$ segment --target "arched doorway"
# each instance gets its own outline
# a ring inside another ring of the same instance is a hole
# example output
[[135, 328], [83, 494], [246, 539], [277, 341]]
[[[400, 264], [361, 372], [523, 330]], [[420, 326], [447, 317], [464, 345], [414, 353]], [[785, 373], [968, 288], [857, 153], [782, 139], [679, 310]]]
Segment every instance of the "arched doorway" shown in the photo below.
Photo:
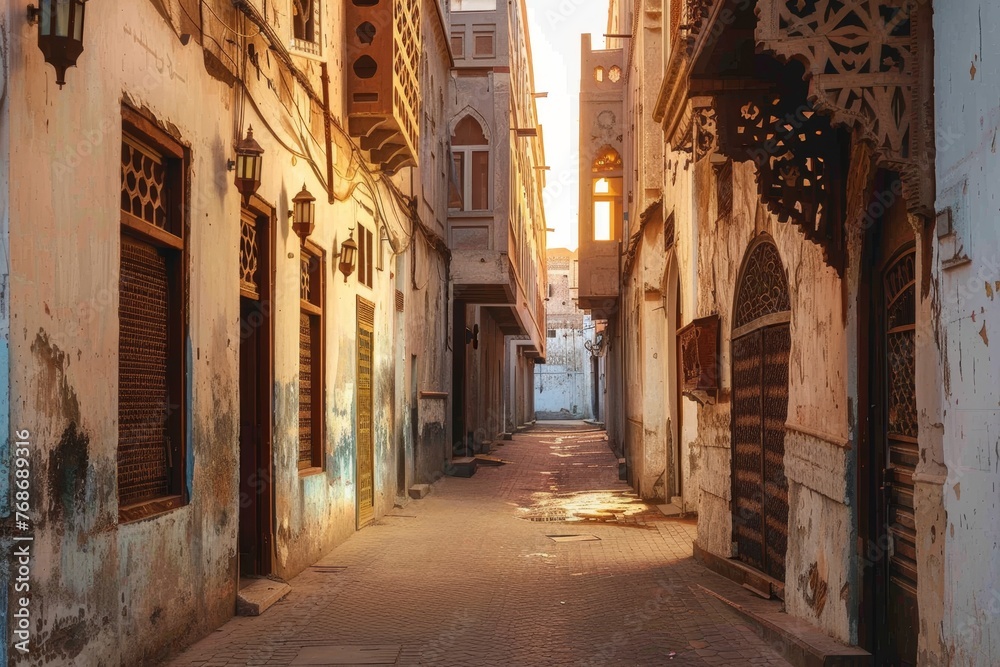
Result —
[[740, 273], [735, 303], [732, 334], [732, 479], [733, 539], [739, 560], [784, 583], [788, 516], [788, 489], [784, 469], [785, 422], [787, 417], [790, 339], [790, 299], [787, 279], [776, 247], [768, 236], [762, 234], [750, 245]]

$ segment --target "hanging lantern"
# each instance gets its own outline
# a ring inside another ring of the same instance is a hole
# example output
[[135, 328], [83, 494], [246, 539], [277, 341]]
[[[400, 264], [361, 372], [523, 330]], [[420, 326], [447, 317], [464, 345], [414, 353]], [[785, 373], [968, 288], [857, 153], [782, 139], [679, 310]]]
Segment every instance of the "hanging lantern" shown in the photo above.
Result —
[[353, 239], [353, 230], [348, 239], [343, 242], [341, 247], [339, 268], [344, 275], [346, 284], [348, 278], [353, 272], [355, 267], [355, 263], [358, 247], [357, 243]]
[[292, 226], [294, 231], [304, 243], [314, 230], [315, 224], [314, 218], [315, 216], [315, 198], [306, 188], [304, 183], [303, 188], [293, 199], [293, 221]]
[[244, 203], [249, 203], [249, 199], [259, 188], [261, 181], [263, 148], [253, 138], [252, 126], [250, 126], [244, 139], [237, 143], [236, 147], [235, 176], [235, 185], [243, 197]]
[[45, 61], [56, 69], [56, 82], [61, 89], [65, 82], [65, 72], [70, 67], [74, 67], [83, 50], [83, 35], [86, 0], [41, 0], [38, 6], [28, 4], [28, 20], [30, 24], [38, 23], [38, 45], [44, 56]]

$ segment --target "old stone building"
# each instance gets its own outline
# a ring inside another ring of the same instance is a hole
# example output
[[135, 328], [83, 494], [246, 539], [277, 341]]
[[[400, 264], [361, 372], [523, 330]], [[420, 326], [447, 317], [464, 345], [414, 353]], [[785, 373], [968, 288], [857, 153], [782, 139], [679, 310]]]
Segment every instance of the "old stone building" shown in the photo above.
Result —
[[577, 306], [578, 280], [577, 252], [562, 248], [550, 248], [547, 252], [547, 268], [546, 327], [547, 349], [546, 363], [535, 367], [535, 414], [538, 419], [593, 419], [599, 410], [595, 405], [598, 356], [594, 353], [595, 329], [590, 317]]
[[452, 5], [450, 38], [456, 66], [450, 92], [450, 132], [459, 196], [448, 216], [448, 240], [452, 253], [451, 272], [454, 291], [453, 337], [455, 342], [453, 375], [455, 452], [472, 453], [534, 419], [533, 397], [534, 363], [545, 358], [544, 315], [545, 254], [545, 220], [542, 200], [544, 153], [537, 115], [527, 15], [523, 0], [508, 3], [478, 0]]
[[[436, 480], [452, 456], [452, 414], [485, 407], [477, 422], [502, 433], [505, 408], [512, 422], [528, 420], [532, 360], [543, 356], [544, 217], [535, 165], [543, 162], [540, 141], [509, 130], [536, 127], [523, 5], [497, 15], [489, 67], [454, 75], [456, 35], [447, 4], [434, 0], [329, 3], [322, 0], [155, 0], [121, 3], [74, 2], [31, 13], [11, 2], [0, 5], [0, 367], [0, 508], [4, 549], [11, 547], [15, 510], [30, 509], [32, 537], [32, 652], [18, 664], [136, 664], [153, 661], [209, 632], [235, 613], [239, 591], [264, 576], [288, 579], [403, 500], [411, 484]], [[462, 239], [448, 210], [465, 207], [482, 217], [479, 197], [487, 197], [489, 261], [506, 282], [478, 298], [471, 273], [487, 245]], [[453, 358], [466, 358], [466, 325], [476, 333], [468, 345], [472, 378], [491, 378], [488, 397], [452, 394]], [[497, 110], [479, 116], [455, 104], [455, 90], [480, 79], [497, 86]], [[496, 188], [452, 167], [466, 155], [470, 169], [480, 160], [466, 117], [499, 149], [488, 153]], [[3, 562], [0, 607], [16, 612], [8, 563]], [[478, 66], [480, 35], [470, 28], [469, 51], [456, 53], [459, 63]], [[30, 493], [16, 495], [17, 470], [30, 471]], [[82, 40], [83, 51], [69, 71], [57, 66]], [[510, 357], [518, 387], [496, 370]], [[502, 71], [517, 57], [518, 79]], [[68, 27], [55, 49], [47, 39]], [[504, 336], [527, 336], [510, 348]]]
[[995, 527], [987, 525], [998, 437], [996, 363], [988, 348], [996, 281], [997, 225], [986, 211], [993, 196], [985, 184], [996, 169], [991, 139], [996, 130], [996, 82], [984, 71], [995, 44], [958, 45], [964, 26], [996, 27], [997, 12], [985, 3], [963, 2], [935, 14], [930, 3], [904, 0], [788, 3], [768, 0], [628, 0], [610, 2], [606, 46], [596, 51], [584, 36], [581, 91], [580, 303], [607, 324], [609, 377], [607, 402], [609, 439], [624, 450], [630, 481], [644, 498], [676, 497], [699, 514], [696, 555], [712, 567], [769, 597], [782, 598], [786, 613], [818, 628], [852, 650], [873, 654], [878, 665], [995, 664], [996, 604], [989, 592], [995, 573]]

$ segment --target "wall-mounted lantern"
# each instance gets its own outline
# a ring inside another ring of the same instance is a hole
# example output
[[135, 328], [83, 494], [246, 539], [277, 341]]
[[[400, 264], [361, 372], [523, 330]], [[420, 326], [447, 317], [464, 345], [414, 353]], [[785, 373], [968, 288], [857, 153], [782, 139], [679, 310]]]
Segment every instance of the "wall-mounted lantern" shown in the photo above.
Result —
[[302, 190], [293, 198], [292, 225], [294, 231], [304, 243], [314, 230], [315, 226], [315, 199], [303, 184]]
[[253, 137], [252, 125], [250, 126], [244, 139], [238, 142], [235, 148], [236, 154], [236, 160], [228, 163], [229, 170], [235, 170], [235, 185], [242, 196], [244, 203], [248, 203], [251, 196], [257, 191], [261, 182], [263, 149]]
[[340, 271], [345, 275], [345, 284], [349, 277], [354, 271], [358, 247], [357, 243], [353, 240], [353, 228], [349, 238], [342, 243], [339, 255], [340, 259], [339, 266]]
[[56, 69], [56, 82], [61, 89], [65, 82], [65, 73], [68, 68], [76, 66], [76, 62], [83, 50], [83, 35], [86, 0], [40, 0], [38, 7], [31, 3], [27, 8], [27, 16], [29, 24], [38, 24], [38, 45], [44, 56], [44, 60]]

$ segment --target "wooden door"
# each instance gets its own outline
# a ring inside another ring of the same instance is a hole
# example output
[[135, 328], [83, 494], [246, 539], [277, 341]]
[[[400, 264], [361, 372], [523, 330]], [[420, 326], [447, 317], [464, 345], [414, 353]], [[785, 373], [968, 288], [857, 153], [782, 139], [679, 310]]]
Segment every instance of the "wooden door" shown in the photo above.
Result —
[[882, 572], [877, 576], [881, 588], [879, 604], [887, 633], [884, 641], [889, 658], [886, 664], [902, 666], [916, 665], [919, 618], [917, 599], [917, 572], [913, 474], [919, 458], [917, 439], [917, 412], [915, 402], [915, 249], [911, 246], [895, 256], [882, 272], [882, 288], [879, 351], [877, 425], [878, 430], [873, 441], [877, 449], [881, 473], [879, 523], [890, 547], [885, 557], [880, 559]]
[[272, 541], [271, 522], [272, 503], [271, 432], [271, 351], [269, 226], [268, 218], [245, 211], [242, 216], [240, 303], [240, 437], [239, 529], [238, 534], [239, 570], [241, 576], [270, 574]]
[[373, 424], [373, 386], [374, 326], [374, 304], [359, 297], [357, 303], [357, 461], [357, 523], [359, 528], [369, 523], [374, 516], [374, 457]]
[[[863, 261], [859, 335], [859, 420], [861, 424], [858, 460], [859, 500], [859, 532], [866, 538], [862, 561], [860, 644], [875, 655], [875, 664], [905, 667], [916, 665], [919, 612], [913, 474], [919, 458], [915, 374], [916, 350], [916, 260], [915, 233], [908, 220], [905, 201], [899, 197], [867, 233]], [[898, 191], [891, 174], [882, 173], [876, 181], [876, 191]]]
[[783, 584], [785, 576], [785, 559], [787, 547], [788, 489], [784, 469], [784, 439], [788, 405], [789, 356], [791, 345], [790, 328], [790, 301], [786, 278], [775, 246], [764, 237], [752, 245], [744, 264], [738, 289], [732, 338], [732, 488], [733, 536], [737, 558]]

